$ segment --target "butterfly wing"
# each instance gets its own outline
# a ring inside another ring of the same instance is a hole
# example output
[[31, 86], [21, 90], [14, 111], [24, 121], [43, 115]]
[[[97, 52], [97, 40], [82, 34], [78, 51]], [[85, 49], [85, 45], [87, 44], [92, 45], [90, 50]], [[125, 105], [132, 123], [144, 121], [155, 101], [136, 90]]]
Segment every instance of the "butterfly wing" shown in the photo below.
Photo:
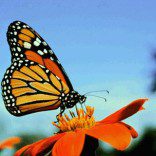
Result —
[[70, 89], [69, 88], [64, 82], [48, 69], [45, 67], [33, 61], [27, 60], [17, 60], [12, 63], [12, 64], [7, 70], [4, 76], [2, 83], [2, 87], [3, 97], [7, 110], [12, 114], [16, 116], [19, 116], [36, 112], [47, 110], [51, 110], [56, 109], [60, 106], [61, 102], [60, 97], [62, 92], [63, 93], [68, 93]]
[[24, 23], [19, 21], [14, 21], [16, 22], [11, 23], [8, 29], [7, 34], [7, 39], [10, 46], [11, 53], [12, 57], [12, 65], [8, 69], [5, 74], [2, 83], [2, 91], [3, 97], [6, 107], [11, 114], [18, 116], [29, 114], [35, 112], [54, 109], [58, 108], [61, 104], [60, 97], [62, 92], [66, 94], [73, 90], [72, 84], [71, 84], [69, 79], [62, 66], [59, 62], [56, 56], [49, 46], [42, 38], [38, 33], [34, 31], [31, 27]]
[[68, 85], [71, 90], [73, 90], [72, 84], [71, 83], [66, 73], [56, 56], [52, 50], [49, 46], [38, 33], [34, 31], [31, 27], [24, 23], [20, 21], [16, 21], [12, 23], [11, 23], [8, 29], [7, 34], [7, 39], [10, 46], [11, 53], [12, 57], [12, 62], [19, 60], [27, 59], [28, 60], [33, 61], [45, 67], [57, 76], [65, 83]]

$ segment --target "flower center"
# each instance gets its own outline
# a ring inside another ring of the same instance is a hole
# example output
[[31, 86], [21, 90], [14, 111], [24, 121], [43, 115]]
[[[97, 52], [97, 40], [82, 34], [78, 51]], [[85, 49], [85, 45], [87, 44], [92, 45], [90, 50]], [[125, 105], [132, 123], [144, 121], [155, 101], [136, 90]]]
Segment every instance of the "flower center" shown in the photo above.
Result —
[[69, 112], [71, 116], [70, 118], [67, 114], [65, 114], [63, 115], [58, 117], [58, 122], [57, 124], [53, 122], [52, 123], [55, 127], [59, 128], [61, 132], [72, 131], [76, 130], [77, 129], [87, 129], [95, 125], [95, 120], [93, 115], [94, 111], [94, 108], [90, 106], [86, 106], [86, 111], [85, 111], [82, 109], [76, 109], [76, 116], [74, 112], [70, 111]]

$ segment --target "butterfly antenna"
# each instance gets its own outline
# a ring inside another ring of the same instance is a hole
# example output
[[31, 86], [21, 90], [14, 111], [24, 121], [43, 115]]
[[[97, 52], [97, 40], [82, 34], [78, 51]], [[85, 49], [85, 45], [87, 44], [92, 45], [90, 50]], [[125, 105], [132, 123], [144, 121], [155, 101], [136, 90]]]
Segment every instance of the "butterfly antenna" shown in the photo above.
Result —
[[107, 90], [98, 90], [96, 91], [91, 91], [84, 94], [85, 95], [92, 93], [99, 92], [107, 92], [105, 93], [109, 94], [109, 91]]
[[94, 95], [89, 95], [87, 96], [91, 96], [103, 99], [105, 102], [107, 101], [106, 98], [100, 96]]

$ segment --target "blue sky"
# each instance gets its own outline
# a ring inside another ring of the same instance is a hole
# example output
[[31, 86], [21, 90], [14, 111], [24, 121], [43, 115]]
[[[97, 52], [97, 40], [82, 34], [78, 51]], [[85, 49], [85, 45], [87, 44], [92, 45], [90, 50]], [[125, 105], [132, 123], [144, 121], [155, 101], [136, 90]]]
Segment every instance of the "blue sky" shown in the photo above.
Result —
[[[96, 113], [97, 119], [100, 119], [115, 111], [135, 99], [143, 97], [147, 97], [151, 99], [145, 106], [146, 110], [137, 114], [126, 121], [132, 125], [141, 133], [143, 129], [149, 126], [156, 126], [155, 116], [156, 106], [156, 95], [149, 94], [149, 89], [151, 78], [151, 71], [155, 68], [151, 58], [151, 53], [153, 48], [156, 47], [156, 1], [134, 0], [129, 1], [129, 0], [81, 0], [77, 1], [67, 0], [44, 0], [46, 1], [36, 0], [32, 1], [28, 0], [13, 0], [15, 1], [7, 0], [1, 2], [0, 9], [0, 78], [1, 80], [6, 69], [10, 64], [10, 53], [6, 38], [6, 33], [8, 25], [15, 20], [20, 20], [30, 25], [46, 40], [55, 52], [70, 78], [75, 90], [78, 90], [82, 94], [88, 91], [106, 89], [110, 91], [109, 95], [102, 93], [99, 95], [107, 97], [107, 102], [94, 98], [88, 98], [87, 103], [96, 107]], [[53, 129], [50, 121], [55, 120], [55, 116], [60, 110], [34, 114], [18, 118], [11, 115], [5, 109], [2, 98], [0, 100], [0, 112], [1, 116], [0, 120], [7, 129], [0, 137], [3, 138], [13, 135], [15, 135], [19, 132], [33, 132], [38, 131], [50, 135]]]

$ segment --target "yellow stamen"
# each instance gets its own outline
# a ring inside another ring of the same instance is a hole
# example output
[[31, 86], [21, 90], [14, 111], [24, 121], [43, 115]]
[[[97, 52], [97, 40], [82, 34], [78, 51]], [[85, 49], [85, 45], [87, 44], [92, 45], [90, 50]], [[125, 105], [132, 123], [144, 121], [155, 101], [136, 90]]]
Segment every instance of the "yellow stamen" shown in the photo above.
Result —
[[65, 117], [67, 121], [70, 121], [70, 119], [66, 113], [65, 116]]
[[53, 122], [52, 124], [63, 132], [69, 131], [73, 131], [77, 129], [87, 129], [95, 125], [95, 120], [93, 114], [94, 112], [94, 108], [90, 106], [87, 106], [85, 111], [82, 109], [76, 109], [76, 114], [75, 116], [74, 112], [70, 111], [69, 112], [71, 116], [71, 118], [66, 114], [62, 115], [58, 116], [58, 122], [57, 124]]

